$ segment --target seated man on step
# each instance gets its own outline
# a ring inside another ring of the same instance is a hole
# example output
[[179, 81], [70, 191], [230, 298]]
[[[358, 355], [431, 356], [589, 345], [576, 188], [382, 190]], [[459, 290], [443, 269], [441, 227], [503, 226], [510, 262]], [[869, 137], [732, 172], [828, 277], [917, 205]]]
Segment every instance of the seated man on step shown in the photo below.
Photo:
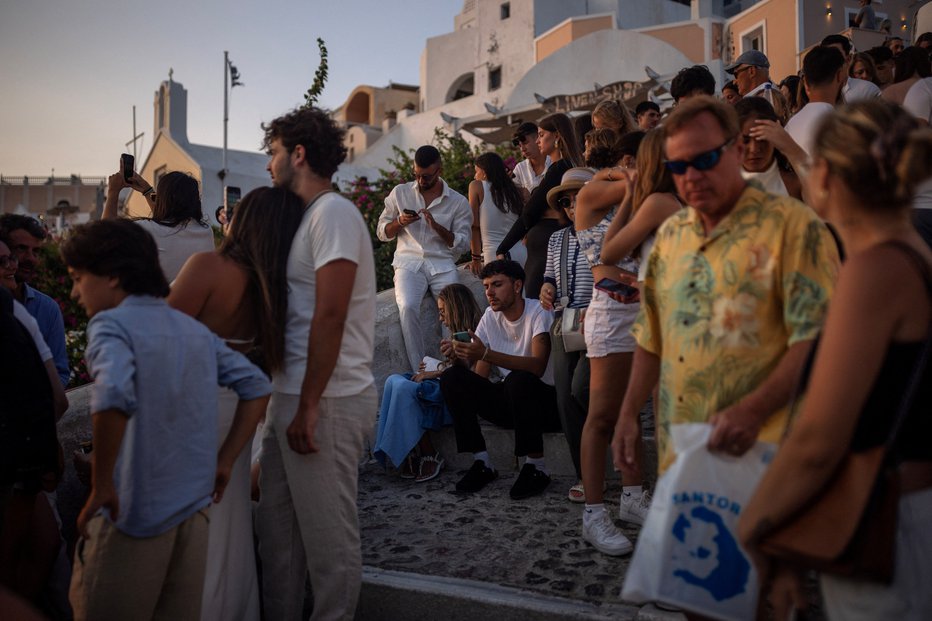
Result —
[[[456, 357], [476, 364], [472, 370], [464, 366], [454, 366], [444, 371], [440, 379], [442, 395], [453, 418], [458, 452], [473, 452], [476, 461], [455, 487], [459, 492], [477, 492], [498, 476], [492, 465], [478, 421], [480, 416], [502, 427], [515, 430], [515, 456], [527, 456], [525, 464], [510, 491], [511, 498], [517, 500], [542, 493], [550, 482], [543, 458], [543, 433], [560, 430], [555, 393], [549, 359], [550, 349], [549, 329], [553, 321], [552, 313], [542, 308], [538, 300], [522, 298], [525, 271], [515, 261], [497, 260], [487, 264], [480, 274], [489, 304], [474, 333], [468, 332], [468, 339], [454, 337], [453, 347]], [[496, 384], [488, 379], [493, 367], [497, 367], [504, 379]]]

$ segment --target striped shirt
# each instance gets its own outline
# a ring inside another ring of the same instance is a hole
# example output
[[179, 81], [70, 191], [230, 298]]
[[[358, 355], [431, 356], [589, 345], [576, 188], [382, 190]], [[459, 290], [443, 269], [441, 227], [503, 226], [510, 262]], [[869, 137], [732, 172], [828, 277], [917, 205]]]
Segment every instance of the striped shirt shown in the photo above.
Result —
[[[584, 308], [588, 306], [591, 299], [594, 283], [592, 273], [585, 255], [581, 252], [573, 226], [571, 225], [553, 233], [549, 239], [546, 263], [544, 275], [544, 281], [554, 285], [556, 289], [555, 300], [555, 307], [559, 305], [560, 299], [566, 294], [569, 298], [568, 308]], [[562, 282], [560, 264], [562, 244], [565, 235], [570, 235], [567, 246], [567, 255], [568, 263], [566, 271], [569, 286], [565, 288]]]

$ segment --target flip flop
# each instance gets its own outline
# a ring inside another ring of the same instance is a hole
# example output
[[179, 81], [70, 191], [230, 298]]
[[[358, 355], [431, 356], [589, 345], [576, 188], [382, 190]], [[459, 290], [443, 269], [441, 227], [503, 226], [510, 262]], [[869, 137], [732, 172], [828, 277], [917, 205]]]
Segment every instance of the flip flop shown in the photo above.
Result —
[[585, 496], [584, 487], [582, 483], [577, 483], [570, 488], [567, 495], [568, 500], [575, 503], [584, 503], [586, 499], [585, 500]]
[[[443, 458], [438, 453], [432, 456], [422, 456], [420, 460], [419, 469], [419, 473], [415, 480], [418, 482], [423, 482], [431, 480], [438, 476], [445, 462]], [[424, 468], [426, 464], [429, 468]]]

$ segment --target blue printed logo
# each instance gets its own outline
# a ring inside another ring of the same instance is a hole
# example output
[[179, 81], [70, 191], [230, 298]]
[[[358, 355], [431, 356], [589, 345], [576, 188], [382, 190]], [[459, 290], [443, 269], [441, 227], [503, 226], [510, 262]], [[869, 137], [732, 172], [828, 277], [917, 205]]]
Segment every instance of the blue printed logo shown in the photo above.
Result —
[[[689, 584], [704, 589], [717, 601], [722, 601], [744, 593], [748, 583], [751, 567], [720, 515], [703, 504], [679, 515], [672, 528], [673, 537], [682, 545], [674, 544], [672, 559], [679, 567], [673, 571], [673, 575]], [[717, 498], [705, 504], [722, 507], [736, 513], [740, 511], [738, 505], [725, 502], [716, 503]], [[681, 499], [674, 495], [674, 505]]]

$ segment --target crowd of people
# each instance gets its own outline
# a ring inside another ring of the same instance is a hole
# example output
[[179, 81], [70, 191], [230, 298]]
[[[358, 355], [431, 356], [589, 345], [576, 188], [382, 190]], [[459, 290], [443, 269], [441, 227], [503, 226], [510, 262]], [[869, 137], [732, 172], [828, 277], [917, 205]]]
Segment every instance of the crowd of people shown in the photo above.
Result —
[[[54, 426], [67, 407], [68, 367], [59, 305], [33, 287], [45, 230], [27, 216], [0, 215], [0, 311], [4, 404], [17, 404], [8, 420], [0, 495], [0, 593], [5, 607], [31, 602], [54, 618], [299, 619], [304, 612], [307, 579], [313, 594], [311, 619], [352, 619], [361, 585], [361, 549], [357, 510], [358, 464], [374, 429], [374, 456], [414, 482], [436, 480], [446, 463], [428, 433], [452, 424], [457, 450], [474, 461], [453, 487], [460, 494], [477, 494], [500, 476], [486, 445], [480, 418], [512, 431], [520, 469], [508, 492], [515, 502], [543, 494], [552, 482], [544, 451], [544, 433], [563, 431], [577, 476], [565, 499], [580, 504], [580, 538], [602, 553], [619, 556], [634, 549], [615, 519], [642, 526], [650, 513], [645, 442], [655, 442], [660, 476], [676, 461], [670, 427], [682, 423], [710, 424], [709, 451], [740, 458], [761, 440], [781, 446], [742, 515], [740, 534], [777, 616], [805, 606], [799, 568], [771, 559], [761, 542], [781, 523], [819, 496], [846, 454], [887, 443], [895, 407], [915, 371], [921, 379], [888, 450], [902, 482], [894, 579], [886, 585], [823, 574], [823, 604], [830, 618], [922, 618], [932, 615], [932, 594], [915, 581], [931, 570], [932, 454], [929, 450], [932, 373], [926, 344], [932, 336], [932, 36], [857, 53], [847, 38], [832, 34], [805, 55], [801, 74], [774, 82], [766, 54], [746, 51], [724, 70], [734, 79], [721, 87], [703, 65], [681, 69], [669, 86], [676, 106], [664, 116], [656, 103], [599, 102], [586, 122], [558, 112], [517, 126], [512, 141], [525, 158], [512, 170], [492, 151], [478, 156], [467, 197], [444, 182], [441, 153], [428, 144], [415, 151], [412, 182], [399, 184], [385, 200], [376, 236], [395, 243], [394, 290], [408, 366], [387, 379], [380, 403], [371, 371], [375, 336], [375, 278], [371, 237], [358, 209], [335, 190], [331, 178], [346, 155], [342, 131], [321, 109], [302, 108], [263, 125], [272, 187], [255, 189], [223, 215], [223, 240], [216, 249], [202, 211], [196, 179], [178, 171], [161, 176], [155, 188], [139, 175], [112, 175], [101, 221], [75, 227], [61, 248], [77, 300], [90, 318], [85, 356], [92, 378], [93, 466], [70, 571], [53, 494], [64, 463]], [[119, 217], [117, 195], [126, 187], [145, 195], [153, 215], [135, 222]], [[420, 305], [429, 292], [435, 299], [443, 335], [425, 331]], [[622, 480], [617, 512], [606, 504], [608, 454]], [[480, 279], [488, 307], [482, 311], [467, 280]], [[439, 342], [440, 360], [427, 355], [428, 343]], [[857, 19], [874, 20], [868, 0]]]

